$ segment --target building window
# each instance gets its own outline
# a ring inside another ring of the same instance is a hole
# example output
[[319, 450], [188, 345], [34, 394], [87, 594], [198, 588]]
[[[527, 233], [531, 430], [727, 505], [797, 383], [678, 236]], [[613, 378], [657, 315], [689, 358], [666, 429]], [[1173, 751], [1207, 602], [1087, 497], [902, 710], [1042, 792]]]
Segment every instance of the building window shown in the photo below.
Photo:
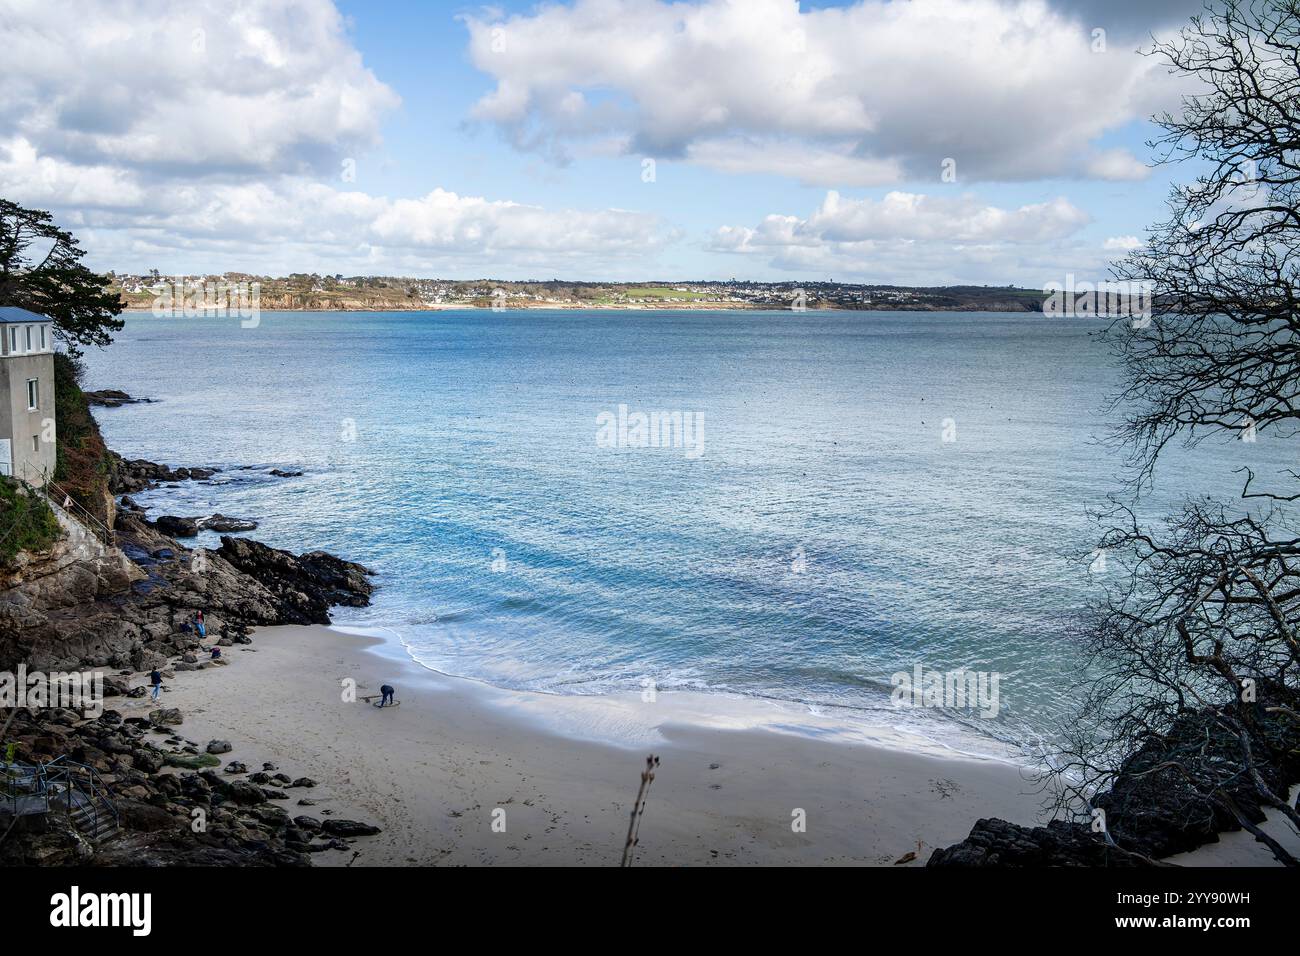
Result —
[[10, 329], [10, 354], [17, 353], [18, 349], [18, 331], [16, 326], [12, 326]]
[[43, 325], [39, 327], [40, 329], [40, 347], [43, 352], [47, 347], [47, 327]]
[[39, 406], [39, 390], [38, 379], [32, 379], [27, 381], [28, 410], [36, 410]]
[[33, 346], [32, 331], [32, 326], [25, 326], [25, 351], [29, 352], [32, 351]]
[[39, 454], [40, 450], [40, 445], [39, 436], [32, 436], [32, 450], [34, 454]]

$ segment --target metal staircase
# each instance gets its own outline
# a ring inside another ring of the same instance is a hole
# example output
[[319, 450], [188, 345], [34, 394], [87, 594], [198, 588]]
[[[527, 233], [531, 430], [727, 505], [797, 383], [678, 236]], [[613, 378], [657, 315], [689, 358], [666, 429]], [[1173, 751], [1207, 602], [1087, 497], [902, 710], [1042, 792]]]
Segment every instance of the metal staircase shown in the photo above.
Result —
[[118, 812], [108, 795], [107, 787], [93, 768], [69, 760], [63, 755], [41, 767], [51, 810], [62, 809], [79, 832], [95, 842], [102, 841], [116, 832], [120, 824]]
[[50, 762], [36, 765], [6, 764], [0, 774], [0, 814], [16, 816], [63, 813], [81, 834], [94, 842], [101, 842], [116, 833], [120, 825], [119, 814], [108, 794], [107, 787], [94, 769], [61, 756]]

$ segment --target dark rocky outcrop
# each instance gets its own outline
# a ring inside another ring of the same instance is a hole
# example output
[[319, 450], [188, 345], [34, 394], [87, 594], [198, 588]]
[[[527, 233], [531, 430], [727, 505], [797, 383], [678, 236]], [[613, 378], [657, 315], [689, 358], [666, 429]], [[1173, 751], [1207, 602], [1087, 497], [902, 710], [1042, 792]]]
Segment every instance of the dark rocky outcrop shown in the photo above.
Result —
[[328, 607], [339, 605], [362, 607], [368, 605], [373, 588], [367, 577], [373, 572], [359, 564], [341, 559], [322, 551], [309, 552], [296, 557], [289, 552], [272, 548], [251, 539], [223, 536], [217, 555], [231, 566], [255, 579], [275, 596], [280, 611], [286, 619], [283, 623], [328, 623]]
[[152, 403], [154, 399], [142, 398], [135, 398], [123, 391], [114, 389], [101, 389], [103, 390], [87, 391], [83, 393], [88, 404], [92, 406], [109, 407], [118, 407], [129, 404]]
[[[201, 530], [209, 530], [221, 533], [235, 533], [255, 530], [259, 526], [256, 521], [227, 516], [217, 513], [207, 517], [186, 517], [170, 515], [161, 515], [151, 523], [162, 534], [176, 538], [195, 537]], [[145, 510], [136, 506], [124, 509], [139, 513]], [[123, 502], [132, 501], [127, 497], [123, 497]]]
[[197, 536], [199, 529], [197, 521], [193, 518], [164, 515], [158, 517], [153, 523], [154, 527], [162, 534], [173, 538], [193, 537]]
[[213, 468], [183, 467], [174, 469], [168, 466], [143, 459], [127, 460], [109, 450], [109, 470], [108, 487], [113, 495], [131, 494], [157, 487], [160, 483], [210, 479], [221, 470]]
[[256, 530], [258, 523], [252, 520], [227, 516], [216, 513], [206, 518], [198, 519], [197, 524], [201, 530], [209, 530], [221, 533], [235, 533]]
[[1140, 865], [1133, 854], [1125, 853], [1108, 846], [1102, 837], [1083, 825], [1055, 820], [1044, 827], [1022, 827], [997, 818], [987, 818], [978, 820], [969, 836], [959, 844], [936, 850], [929, 859], [927, 866], [959, 866], [963, 867], [1112, 866], [1130, 867]]
[[77, 666], [105, 666], [143, 671], [190, 649], [193, 636], [184, 630], [196, 610], [203, 608], [208, 635], [219, 640], [243, 641], [250, 627], [283, 624], [328, 623], [331, 605], [365, 606], [373, 589], [366, 568], [318, 551], [296, 556], [250, 540], [223, 537], [221, 550], [187, 550], [137, 514], [123, 511], [117, 515], [116, 547], [111, 549], [83, 531], [67, 536], [48, 553], [21, 556], [23, 560], [0, 573], [0, 669], [24, 662], [31, 668], [59, 669]]
[[[1155, 735], [1122, 763], [1113, 786], [1092, 798], [1092, 806], [1102, 811], [1113, 844], [1084, 824], [1057, 820], [1044, 827], [1023, 827], [997, 819], [980, 819], [965, 841], [933, 853], [927, 866], [1120, 866], [1151, 865], [1152, 861], [1218, 841], [1220, 833], [1243, 829], [1232, 808], [1254, 826], [1266, 821], [1265, 805], [1242, 765], [1240, 741], [1224, 727], [1224, 717], [1247, 728], [1255, 769], [1272, 793], [1286, 795], [1300, 779], [1300, 748], [1296, 747], [1294, 722], [1285, 713], [1300, 710], [1300, 693], [1277, 685], [1260, 685], [1258, 700], [1249, 704], [1235, 702], [1184, 712], [1164, 734]], [[1242, 768], [1234, 776], [1227, 771], [1234, 766]], [[1204, 795], [1216, 791], [1216, 800]]]

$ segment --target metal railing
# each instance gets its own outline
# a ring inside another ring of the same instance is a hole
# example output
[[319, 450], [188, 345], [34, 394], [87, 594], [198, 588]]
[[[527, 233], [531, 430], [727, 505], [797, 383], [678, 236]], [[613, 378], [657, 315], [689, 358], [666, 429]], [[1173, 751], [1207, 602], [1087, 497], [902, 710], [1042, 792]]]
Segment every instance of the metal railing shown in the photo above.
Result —
[[53, 805], [62, 804], [70, 818], [79, 812], [89, 820], [92, 834], [98, 837], [102, 822], [111, 821], [115, 829], [120, 823], [118, 811], [109, 798], [106, 786], [93, 768], [70, 760], [64, 755], [40, 767], [47, 799]]
[[48, 803], [44, 789], [44, 783], [39, 766], [14, 762], [0, 763], [0, 811], [14, 817], [36, 813], [48, 813]]
[[61, 756], [47, 763], [32, 765], [18, 763], [0, 764], [0, 810], [14, 817], [62, 810], [78, 830], [89, 830], [91, 837], [98, 837], [110, 821], [114, 830], [121, 824], [118, 812], [108, 795], [107, 787], [94, 769]]
[[49, 503], [67, 513], [85, 527], [99, 540], [107, 546], [113, 546], [115, 541], [113, 531], [91, 512], [83, 506], [66, 490], [53, 481], [48, 469], [42, 469], [36, 473], [25, 461], [21, 467], [22, 474], [21, 479], [33, 488], [40, 491]]

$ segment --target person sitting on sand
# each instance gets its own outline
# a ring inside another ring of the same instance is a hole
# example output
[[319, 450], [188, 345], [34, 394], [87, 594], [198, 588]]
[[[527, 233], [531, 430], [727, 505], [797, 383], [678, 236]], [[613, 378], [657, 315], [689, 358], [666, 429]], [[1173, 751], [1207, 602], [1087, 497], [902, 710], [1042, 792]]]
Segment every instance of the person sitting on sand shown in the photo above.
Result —
[[211, 649], [211, 655], [210, 655], [212, 659], [220, 659], [222, 655], [221, 649], [219, 645], [214, 645]]
[[394, 689], [391, 685], [385, 684], [381, 686], [382, 699], [379, 705], [381, 707], [394, 702]]
[[159, 700], [160, 696], [162, 681], [162, 674], [155, 668], [151, 673], [152, 695], [152, 699]]

